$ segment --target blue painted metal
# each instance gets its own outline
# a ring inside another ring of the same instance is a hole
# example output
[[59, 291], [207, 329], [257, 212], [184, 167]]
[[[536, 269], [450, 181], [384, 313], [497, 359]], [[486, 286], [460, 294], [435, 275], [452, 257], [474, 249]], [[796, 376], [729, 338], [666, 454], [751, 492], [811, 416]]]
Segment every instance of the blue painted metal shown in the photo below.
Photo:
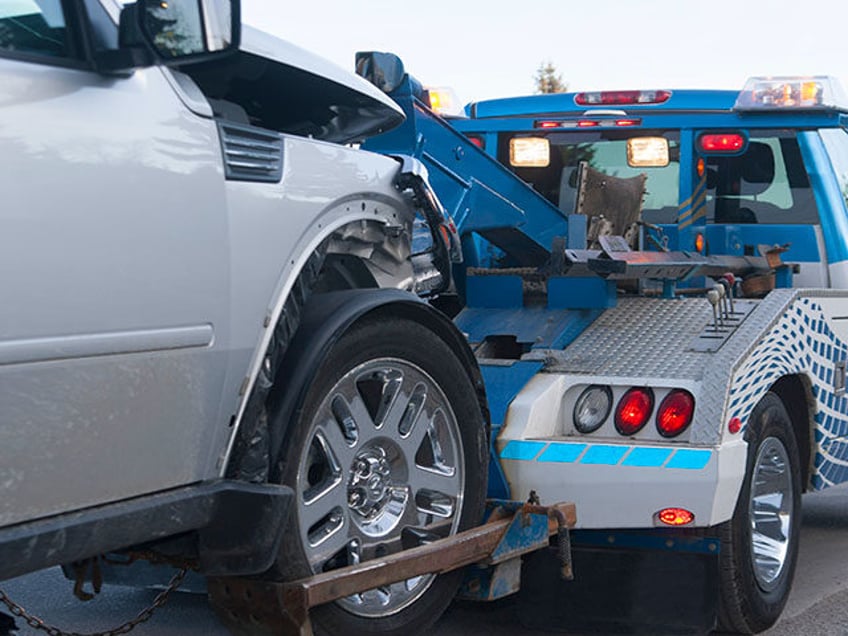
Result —
[[515, 176], [505, 167], [478, 148], [452, 126], [456, 121], [448, 123], [424, 106], [417, 98], [413, 81], [408, 76], [391, 95], [408, 116], [404, 124], [385, 134], [370, 138], [362, 146], [367, 149], [387, 154], [412, 155], [422, 161], [428, 169], [430, 182], [445, 207], [453, 217], [460, 233], [467, 238], [474, 231], [505, 251], [515, 263], [525, 266], [538, 266], [546, 263], [553, 238], [567, 235], [567, 218], [560, 210]]
[[[468, 112], [469, 116], [478, 118], [535, 115], [544, 115], [552, 119], [551, 114], [580, 115], [593, 108], [576, 104], [575, 99], [576, 93], [560, 93], [548, 95], [536, 95], [483, 101], [470, 105]], [[738, 91], [720, 90], [675, 90], [668, 101], [663, 104], [639, 105], [627, 105], [627, 112], [648, 113], [667, 110], [699, 110], [708, 109], [712, 111], [731, 110], [738, 96]]]
[[791, 288], [793, 285], [793, 268], [788, 265], [779, 266], [775, 271], [775, 286], [778, 288]]
[[568, 218], [567, 249], [587, 249], [587, 217], [583, 214], [571, 214], [569, 210], [565, 210], [568, 214]]
[[507, 597], [519, 591], [521, 580], [521, 557], [517, 557], [502, 563], [489, 567], [476, 565], [466, 568], [463, 582], [457, 594], [458, 599], [470, 601], [492, 601]]
[[[814, 227], [810, 225], [746, 224], [711, 224], [700, 230], [704, 232], [712, 254], [744, 255], [747, 247], [749, 252], [756, 253], [757, 245], [778, 245], [789, 244], [789, 250], [780, 256], [784, 262], [820, 262], [822, 257], [819, 253], [817, 239]], [[820, 211], [829, 209], [819, 206]], [[821, 218], [824, 227], [825, 218]]]
[[[709, 127], [719, 117], [725, 118], [722, 125], [735, 120], [736, 124], [730, 123], [730, 127], [783, 127], [786, 120], [792, 121], [791, 128], [804, 128], [824, 125], [839, 126], [841, 112], [834, 109], [795, 111], [732, 111], [739, 91], [715, 90], [675, 90], [668, 101], [662, 104], [629, 104], [615, 108], [642, 119], [642, 128], [655, 126], [659, 117], [685, 118], [687, 128], [703, 127], [705, 121]], [[492, 120], [512, 118], [520, 118], [550, 120], [579, 118], [602, 120], [603, 116], [593, 117], [591, 111], [610, 107], [590, 107], [577, 105], [574, 101], [575, 92], [547, 95], [537, 95], [489, 100], [469, 104], [466, 110], [469, 120], [458, 121], [458, 129], [466, 130], [470, 122], [483, 119]], [[607, 116], [610, 121], [610, 128], [614, 126], [615, 116]]]
[[549, 533], [548, 529], [549, 521], [547, 515], [518, 512], [514, 516], [511, 522], [494, 551], [490, 555], [488, 562], [492, 564], [498, 564], [548, 544]]
[[526, 384], [543, 366], [543, 362], [531, 361], [517, 361], [513, 364], [508, 366], [484, 364], [480, 365], [486, 388], [492, 426], [490, 456], [488, 476], [488, 497], [507, 499], [510, 495], [510, 489], [504, 473], [498, 459], [498, 454], [495, 447], [497, 437], [505, 421], [506, 413], [510, 403]]
[[685, 449], [679, 449], [664, 467], [669, 468], [697, 470], [702, 469], [708, 464], [713, 452], [707, 450]]
[[[833, 263], [848, 260], [848, 243], [845, 239], [848, 235], [848, 218], [845, 211], [845, 203], [832, 165], [820, 136], [814, 131], [800, 132], [798, 138], [801, 154], [810, 179], [811, 185], [820, 214], [820, 219], [828, 262]], [[826, 210], [834, 211], [830, 214], [824, 214]]]
[[463, 600], [482, 601], [493, 601], [515, 593], [520, 589], [521, 579], [522, 555], [547, 547], [549, 543], [549, 517], [538, 511], [527, 511], [523, 502], [513, 500], [495, 499], [487, 499], [486, 521], [495, 513], [500, 517], [511, 514], [513, 517], [497, 545], [486, 561], [466, 568], [463, 581], [457, 596]]
[[528, 461], [533, 461], [547, 445], [545, 442], [511, 440], [505, 447], [499, 456], [503, 459], [510, 459]]
[[554, 309], [605, 309], [615, 307], [617, 303], [617, 287], [615, 281], [603, 279], [598, 277], [550, 277], [547, 282], [548, 307]]
[[613, 466], [618, 464], [629, 449], [627, 446], [608, 445], [591, 445], [582, 457], [580, 463], [592, 465], [608, 465]]
[[561, 463], [575, 463], [589, 445], [582, 443], [560, 443], [553, 445], [549, 445], [547, 449], [538, 457], [538, 461], [542, 462]]
[[505, 308], [523, 308], [523, 280], [518, 276], [497, 275], [499, 276], [467, 276], [465, 282], [466, 304], [471, 307], [498, 309]]
[[672, 454], [674, 449], [650, 448], [641, 448], [637, 447], [632, 450], [623, 461], [621, 465], [624, 466], [650, 467], [661, 467]]
[[560, 464], [575, 464], [609, 466], [650, 469], [654, 468], [688, 470], [703, 470], [709, 463], [714, 451], [707, 449], [675, 448], [656, 447], [624, 444], [592, 443], [587, 436], [586, 441], [574, 442], [553, 442], [518, 440], [510, 440], [500, 454], [500, 459], [507, 460]]
[[516, 361], [510, 365], [490, 364], [484, 363], [480, 365], [486, 388], [491, 419], [493, 427], [493, 434], [503, 425], [508, 407], [515, 396], [523, 389], [526, 384], [543, 366], [542, 361]]
[[685, 535], [675, 530], [659, 528], [655, 530], [620, 531], [576, 530], [571, 532], [572, 546], [577, 547], [597, 547], [621, 549], [650, 550], [684, 553], [711, 554], [717, 555], [720, 550], [720, 541], [716, 538]]
[[[502, 308], [470, 307], [463, 310], [454, 320], [458, 328], [467, 335], [469, 342], [480, 343], [490, 336], [515, 336], [517, 343], [524, 343], [526, 348], [563, 349], [600, 315], [601, 310], [577, 310], [549, 309], [542, 307], [510, 307]], [[503, 277], [488, 277], [497, 279]]]

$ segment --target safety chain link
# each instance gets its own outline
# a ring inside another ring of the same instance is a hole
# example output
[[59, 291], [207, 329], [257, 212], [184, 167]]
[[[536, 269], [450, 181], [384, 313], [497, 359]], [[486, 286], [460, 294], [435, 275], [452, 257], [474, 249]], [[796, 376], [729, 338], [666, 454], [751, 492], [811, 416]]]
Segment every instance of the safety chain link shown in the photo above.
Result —
[[171, 595], [182, 583], [189, 568], [183, 567], [172, 576], [167, 588], [158, 594], [150, 605], [137, 614], [136, 617], [110, 630], [89, 633], [67, 632], [46, 624], [42, 619], [32, 614], [10, 599], [4, 592], [0, 589], [0, 600], [9, 610], [13, 615], [22, 619], [31, 627], [52, 636], [116, 636], [128, 633], [141, 624], [149, 620], [157, 610], [165, 604]]

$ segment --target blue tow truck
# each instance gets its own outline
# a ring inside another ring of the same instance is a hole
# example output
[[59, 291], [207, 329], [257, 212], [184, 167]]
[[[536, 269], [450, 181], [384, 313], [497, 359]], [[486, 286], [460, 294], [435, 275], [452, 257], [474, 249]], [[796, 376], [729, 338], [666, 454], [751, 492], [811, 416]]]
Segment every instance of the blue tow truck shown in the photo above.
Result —
[[[690, 616], [704, 610], [700, 628], [754, 634], [774, 624], [786, 602], [797, 560], [801, 493], [848, 481], [848, 404], [845, 379], [848, 356], [848, 104], [837, 83], [827, 78], [752, 78], [741, 91], [662, 90], [564, 93], [470, 103], [462, 117], [440, 117], [428, 107], [428, 93], [390, 54], [370, 53], [358, 57], [358, 71], [389, 93], [405, 110], [407, 121], [389, 133], [369, 139], [363, 147], [387, 154], [414, 154], [428, 169], [430, 182], [457, 226], [464, 261], [455, 267], [455, 299], [446, 304], [475, 351], [484, 376], [493, 420], [489, 496], [516, 499], [533, 490], [546, 502], [574, 501], [578, 511], [574, 546], [651, 549], [702, 555], [713, 565], [691, 567], [683, 574], [625, 577], [626, 561], [614, 561], [604, 583], [569, 606], [569, 589], [536, 586], [532, 610], [542, 623], [584, 613], [605, 596], [629, 595], [649, 579], [647, 590], [623, 612], [632, 620], [660, 596], [660, 624], [675, 625], [668, 605], [688, 601]], [[683, 586], [685, 601], [669, 601], [671, 590]], [[672, 586], [662, 591], [657, 581], [665, 576]]]

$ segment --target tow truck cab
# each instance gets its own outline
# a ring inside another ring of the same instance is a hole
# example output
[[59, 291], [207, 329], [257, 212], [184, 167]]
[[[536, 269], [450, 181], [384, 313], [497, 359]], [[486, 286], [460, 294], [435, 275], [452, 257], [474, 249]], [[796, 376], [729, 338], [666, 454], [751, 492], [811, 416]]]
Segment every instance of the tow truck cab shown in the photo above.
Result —
[[[704, 254], [756, 255], [760, 245], [789, 245], [782, 260], [795, 265], [794, 286], [848, 288], [848, 212], [848, 103], [837, 83], [828, 77], [808, 78], [752, 78], [742, 90], [667, 90], [588, 92], [540, 95], [475, 102], [466, 107], [467, 118], [453, 118], [450, 123], [567, 214], [576, 211], [579, 163], [617, 178], [646, 175], [642, 220], [646, 225], [644, 248], [695, 251]], [[655, 160], [644, 161], [634, 156], [634, 149], [659, 139], [666, 148]], [[477, 253], [468, 255], [470, 264], [485, 263], [494, 251], [480, 240]]]

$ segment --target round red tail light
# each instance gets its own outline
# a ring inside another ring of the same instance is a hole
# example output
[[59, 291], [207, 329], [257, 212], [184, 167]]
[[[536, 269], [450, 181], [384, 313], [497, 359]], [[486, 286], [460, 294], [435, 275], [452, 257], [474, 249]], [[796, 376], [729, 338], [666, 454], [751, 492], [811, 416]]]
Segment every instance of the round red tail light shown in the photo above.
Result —
[[633, 435], [643, 428], [652, 413], [654, 401], [653, 393], [649, 388], [635, 387], [626, 392], [617, 405], [614, 418], [616, 430], [623, 435]]
[[675, 437], [684, 431], [691, 423], [694, 411], [694, 397], [687, 391], [680, 389], [674, 389], [662, 401], [657, 412], [656, 423], [658, 431], [663, 437]]

